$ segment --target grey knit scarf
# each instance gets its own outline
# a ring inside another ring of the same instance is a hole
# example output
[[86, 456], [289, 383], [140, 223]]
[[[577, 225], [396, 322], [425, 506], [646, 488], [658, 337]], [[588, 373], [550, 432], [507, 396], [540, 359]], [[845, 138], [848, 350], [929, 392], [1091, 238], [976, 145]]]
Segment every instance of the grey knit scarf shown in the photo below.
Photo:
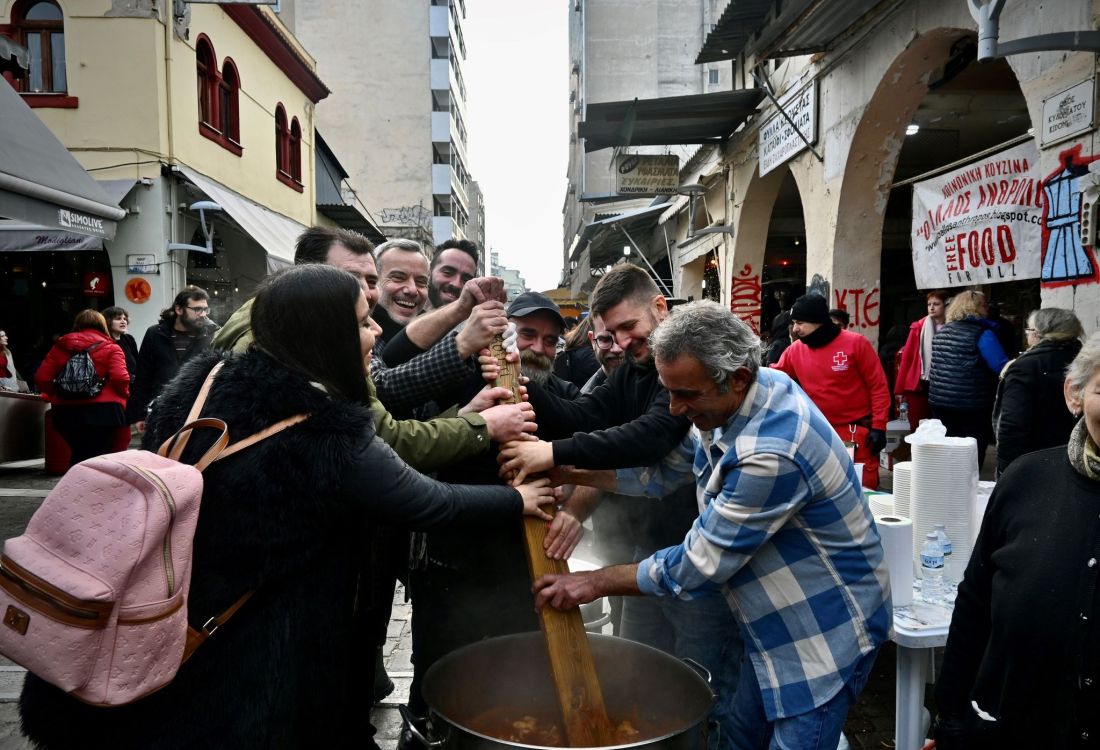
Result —
[[1067, 447], [1070, 463], [1080, 474], [1095, 481], [1100, 481], [1100, 450], [1089, 434], [1085, 422], [1085, 418], [1081, 418], [1073, 430]]

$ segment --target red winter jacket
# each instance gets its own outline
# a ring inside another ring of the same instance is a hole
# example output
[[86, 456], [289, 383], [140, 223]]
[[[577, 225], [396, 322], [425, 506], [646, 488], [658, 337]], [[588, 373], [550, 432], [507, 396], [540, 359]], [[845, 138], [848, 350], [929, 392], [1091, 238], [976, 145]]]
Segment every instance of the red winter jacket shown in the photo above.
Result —
[[[76, 405], [115, 402], [125, 408], [129, 393], [129, 376], [123, 351], [109, 336], [93, 329], [85, 329], [63, 335], [50, 350], [35, 375], [35, 380], [40, 390], [52, 403], [62, 405]], [[105, 379], [104, 387], [96, 397], [89, 399], [69, 399], [58, 396], [54, 381], [72, 355], [98, 343], [99, 347], [89, 353], [98, 375]]]
[[888, 384], [879, 357], [866, 338], [852, 331], [842, 330], [833, 341], [817, 349], [812, 349], [803, 341], [796, 341], [784, 351], [778, 362], [770, 366], [788, 374], [797, 382], [832, 425], [854, 423], [870, 415], [872, 429], [885, 430], [891, 402]]
[[923, 325], [930, 319], [926, 316], [911, 324], [907, 340], [900, 352], [900, 360], [897, 370], [894, 392], [898, 395], [904, 395], [910, 393], [917, 393], [921, 391], [920, 385], [922, 365], [920, 346], [920, 341]]

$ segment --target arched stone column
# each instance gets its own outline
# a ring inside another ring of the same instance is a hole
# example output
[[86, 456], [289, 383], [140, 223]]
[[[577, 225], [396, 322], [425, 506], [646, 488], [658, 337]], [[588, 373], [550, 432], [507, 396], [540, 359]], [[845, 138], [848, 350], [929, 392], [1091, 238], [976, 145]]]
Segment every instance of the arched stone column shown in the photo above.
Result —
[[886, 208], [899, 156], [904, 143], [906, 129], [928, 91], [929, 75], [949, 58], [952, 45], [959, 39], [974, 32], [961, 28], [938, 28], [914, 37], [908, 45], [887, 67], [858, 119], [844, 165], [840, 184], [831, 252], [824, 258], [808, 258], [808, 272], [812, 287], [815, 280], [827, 284], [830, 307], [847, 308], [856, 329], [877, 344], [879, 321], [882, 236]]
[[746, 177], [746, 186], [738, 202], [736, 194], [733, 210], [733, 220], [736, 230], [733, 240], [729, 245], [726, 261], [723, 266], [729, 279], [729, 297], [731, 310], [752, 327], [755, 332], [760, 333], [761, 321], [762, 288], [761, 284], [770, 220], [779, 191], [788, 170], [784, 166], [760, 178], [754, 158], [752, 173]]

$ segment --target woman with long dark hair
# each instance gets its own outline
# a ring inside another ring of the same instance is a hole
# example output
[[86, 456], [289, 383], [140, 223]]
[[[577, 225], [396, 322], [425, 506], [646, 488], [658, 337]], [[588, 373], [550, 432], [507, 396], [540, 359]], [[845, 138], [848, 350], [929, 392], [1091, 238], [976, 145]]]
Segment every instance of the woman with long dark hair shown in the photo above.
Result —
[[[92, 457], [112, 452], [117, 429], [126, 424], [125, 416], [130, 380], [123, 351], [111, 338], [103, 314], [88, 308], [77, 314], [71, 332], [60, 337], [47, 354], [35, 377], [39, 390], [50, 400], [53, 425], [68, 445], [71, 452], [70, 464], [75, 464]], [[90, 358], [99, 381], [99, 391], [76, 395], [59, 388], [56, 380], [71, 359], [85, 352]]]
[[[20, 700], [23, 731], [42, 747], [184, 748], [371, 747], [365, 732], [369, 706], [353, 703], [360, 692], [352, 653], [355, 640], [369, 636], [354, 629], [353, 609], [359, 558], [368, 554], [364, 520], [424, 529], [512, 518], [518, 523], [522, 513], [547, 517], [537, 506], [554, 498], [545, 480], [519, 487], [446, 485], [413, 472], [376, 435], [366, 399], [368, 366], [378, 328], [368, 316], [366, 299], [352, 274], [321, 264], [290, 267], [263, 283], [252, 308], [253, 349], [228, 358], [215, 379], [201, 415], [224, 419], [233, 442], [294, 415], [309, 414], [308, 418], [255, 445], [214, 463], [205, 471], [202, 506], [195, 535], [188, 617], [195, 628], [251, 591], [253, 596], [199, 648], [168, 686], [129, 705], [107, 709], [87, 706], [29, 674]], [[159, 395], [147, 422], [144, 444], [152, 448], [179, 429], [218, 355], [207, 352], [188, 362]], [[215, 435], [194, 433], [182, 458], [193, 463], [211, 444]]]
[[122, 349], [126, 360], [126, 364], [132, 386], [136, 374], [138, 355], [138, 346], [133, 336], [128, 333], [129, 319], [128, 313], [123, 307], [112, 306], [103, 310], [102, 314], [107, 323], [110, 336]]
[[599, 364], [593, 351], [590, 338], [592, 327], [591, 315], [587, 315], [571, 330], [565, 335], [565, 348], [555, 356], [553, 374], [564, 380], [573, 383], [578, 389], [583, 387], [591, 377], [599, 368]]

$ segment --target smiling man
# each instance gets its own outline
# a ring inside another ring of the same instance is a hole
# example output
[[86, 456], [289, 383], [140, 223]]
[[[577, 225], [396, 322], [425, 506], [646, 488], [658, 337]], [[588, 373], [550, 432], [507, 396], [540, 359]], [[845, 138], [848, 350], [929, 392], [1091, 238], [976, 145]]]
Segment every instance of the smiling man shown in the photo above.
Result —
[[451, 239], [441, 244], [437, 247], [431, 263], [428, 297], [430, 305], [434, 310], [459, 299], [463, 288], [466, 283], [477, 276], [478, 250], [477, 245], [469, 240], [455, 240]]
[[382, 312], [376, 311], [373, 316], [382, 328], [384, 337], [387, 341], [424, 310], [428, 298], [429, 268], [428, 259], [419, 243], [405, 239], [394, 239], [381, 244], [376, 248], [375, 255], [379, 276], [380, 296], [378, 306]]
[[658, 373], [668, 390], [670, 411], [693, 421], [690, 437], [659, 464], [649, 468], [574, 475], [573, 479], [632, 495], [661, 496], [671, 487], [694, 485], [702, 512], [680, 544], [661, 550], [636, 563], [567, 576], [544, 576], [535, 583], [538, 605], [566, 609], [608, 595], [644, 594], [659, 598], [690, 599], [722, 592], [735, 606], [749, 657], [735, 693], [718, 697], [729, 717], [719, 748], [789, 748], [793, 750], [835, 749], [848, 711], [862, 690], [881, 644], [889, 638], [892, 612], [880, 540], [843, 442], [802, 390], [786, 374], [758, 366], [759, 341], [738, 317], [714, 302], [695, 302], [678, 309], [654, 331], [651, 341]]

